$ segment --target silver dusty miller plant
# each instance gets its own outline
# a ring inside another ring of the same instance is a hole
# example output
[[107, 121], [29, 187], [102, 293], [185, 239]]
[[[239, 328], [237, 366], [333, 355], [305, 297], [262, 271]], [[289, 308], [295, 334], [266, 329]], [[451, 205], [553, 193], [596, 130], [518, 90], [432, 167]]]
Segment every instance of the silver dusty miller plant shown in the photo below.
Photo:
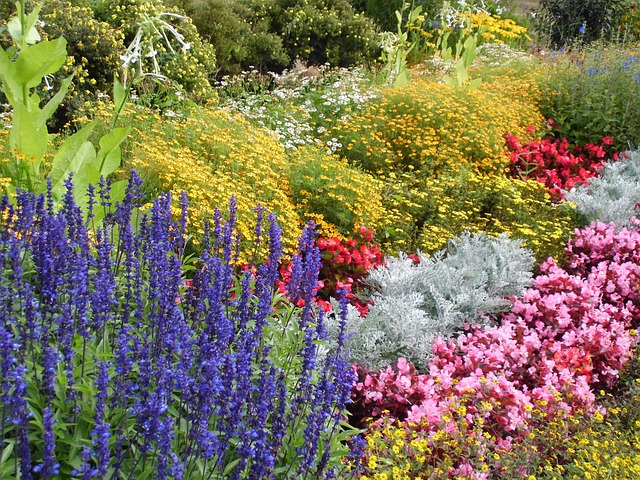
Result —
[[631, 221], [632, 216], [640, 217], [638, 206], [640, 202], [640, 150], [626, 152], [617, 162], [606, 163], [599, 176], [590, 180], [589, 186], [577, 185], [567, 193], [565, 198], [576, 205], [577, 209], [584, 217], [587, 224], [597, 220], [606, 223], [614, 222], [618, 230], [624, 227], [637, 229]]
[[432, 345], [437, 337], [450, 338], [460, 331], [465, 323], [483, 323], [491, 321], [491, 315], [508, 310], [510, 303], [506, 296], [517, 295], [530, 285], [534, 261], [532, 252], [522, 247], [520, 241], [509, 239], [506, 234], [496, 238], [480, 234], [465, 233], [460, 238], [450, 241], [447, 247], [431, 257], [419, 253], [420, 261], [417, 265], [405, 254], [387, 260], [386, 266], [372, 270], [367, 281], [372, 290], [371, 298], [374, 303], [367, 316], [361, 316], [355, 308], [350, 308], [347, 323], [348, 344], [352, 361], [370, 369], [379, 369], [395, 362], [401, 355], [420, 367], [424, 367], [432, 357]]

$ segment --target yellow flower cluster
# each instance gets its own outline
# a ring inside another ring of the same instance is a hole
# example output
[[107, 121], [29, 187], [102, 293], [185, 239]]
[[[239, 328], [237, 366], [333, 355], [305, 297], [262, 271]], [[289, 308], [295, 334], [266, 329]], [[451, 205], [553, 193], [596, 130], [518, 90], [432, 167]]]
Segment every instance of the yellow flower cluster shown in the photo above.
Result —
[[188, 194], [190, 205], [190, 215], [189, 226], [195, 240], [200, 239], [204, 231], [204, 222], [212, 218], [216, 209], [226, 212], [232, 195], [236, 197], [238, 216], [238, 229], [245, 241], [242, 261], [247, 260], [253, 253], [254, 246], [255, 208], [257, 204], [263, 205], [267, 211], [276, 213], [283, 232], [283, 239], [286, 253], [292, 253], [301, 229], [301, 221], [289, 197], [291, 189], [286, 173], [288, 167], [286, 154], [275, 138], [263, 132], [253, 129], [243, 120], [224, 111], [204, 109], [201, 115], [194, 114], [174, 120], [144, 111], [137, 114], [136, 119], [137, 127], [132, 139], [130, 167], [137, 168], [153, 195], [167, 190], [173, 193], [177, 210], [181, 190]]
[[513, 20], [504, 18], [496, 17], [490, 14], [482, 12], [472, 13], [472, 26], [480, 32], [480, 40], [484, 43], [517, 43], [531, 40], [526, 27], [519, 25]]
[[303, 220], [312, 220], [319, 224], [320, 233], [326, 237], [347, 238], [362, 225], [377, 230], [386, 220], [388, 213], [383, 206], [383, 182], [366, 173], [352, 167], [343, 159], [335, 155], [327, 155], [321, 150], [315, 147], [307, 147], [290, 152], [289, 178], [292, 188], [292, 199], [298, 213]]
[[[311, 146], [287, 152], [271, 132], [254, 127], [238, 116], [214, 107], [205, 107], [169, 117], [142, 107], [128, 106], [123, 114], [123, 122], [133, 124], [134, 130], [123, 153], [125, 171], [135, 168], [143, 178], [145, 191], [151, 199], [163, 192], [172, 192], [176, 216], [180, 211], [180, 193], [186, 192], [190, 202], [188, 228], [196, 245], [203, 235], [205, 222], [212, 219], [216, 209], [227, 215], [229, 200], [235, 195], [238, 212], [238, 228], [244, 241], [240, 261], [247, 261], [254, 253], [255, 208], [259, 203], [269, 212], [275, 213], [283, 233], [283, 244], [286, 257], [294, 252], [303, 224], [310, 220], [316, 222], [319, 234], [326, 237], [350, 238], [361, 225], [376, 229], [385, 223], [389, 213], [383, 208], [383, 183], [370, 175], [352, 167], [340, 157], [326, 155], [323, 149]], [[93, 116], [107, 120], [111, 115], [109, 105], [97, 102]]]
[[525, 181], [494, 175], [485, 175], [466, 172], [454, 177], [441, 177], [437, 179], [425, 181], [422, 188], [430, 198], [431, 204], [435, 202], [436, 208], [429, 212], [422, 229], [418, 234], [417, 247], [426, 252], [434, 252], [445, 247], [447, 240], [459, 235], [465, 230], [473, 232], [485, 232], [489, 235], [497, 236], [504, 232], [508, 233], [510, 237], [524, 240], [523, 246], [530, 248], [534, 252], [538, 263], [553, 255], [557, 261], [562, 253], [562, 249], [573, 230], [577, 226], [573, 208], [570, 204], [553, 205], [544, 185], [534, 180]]
[[353, 163], [360, 165], [367, 171], [378, 176], [387, 176], [390, 172], [417, 171], [426, 176], [433, 176], [446, 171], [456, 171], [465, 166], [470, 166], [486, 173], [502, 173], [508, 163], [504, 147], [504, 134], [516, 134], [520, 138], [527, 138], [526, 126], [543, 126], [543, 118], [533, 106], [539, 88], [532, 80], [522, 77], [512, 78], [508, 85], [497, 88], [493, 82], [485, 82], [479, 89], [462, 90], [427, 79], [417, 79], [401, 89], [387, 89], [381, 99], [349, 122], [335, 127], [334, 134], [343, 146], [343, 154]]

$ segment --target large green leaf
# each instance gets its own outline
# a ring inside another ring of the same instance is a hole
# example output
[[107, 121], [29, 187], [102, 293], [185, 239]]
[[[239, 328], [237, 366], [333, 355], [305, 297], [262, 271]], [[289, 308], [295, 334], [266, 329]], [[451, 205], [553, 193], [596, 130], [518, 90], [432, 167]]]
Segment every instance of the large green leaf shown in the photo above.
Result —
[[131, 131], [131, 127], [122, 127], [120, 128], [115, 128], [110, 132], [104, 135], [99, 141], [100, 149], [97, 159], [99, 175], [96, 179], [91, 180], [91, 183], [96, 183], [99, 179], [100, 175], [106, 177], [117, 170], [120, 167], [121, 155], [120, 145]]
[[19, 103], [14, 108], [9, 140], [11, 148], [16, 150], [25, 156], [25, 161], [32, 162], [32, 168], [36, 174], [41, 160], [47, 150], [49, 137], [46, 130], [42, 131], [37, 128], [37, 118], [30, 113], [28, 107]]
[[[55, 191], [59, 192], [64, 191], [63, 182], [73, 170], [71, 166], [78, 163], [79, 159], [75, 158], [83, 145], [87, 143], [88, 138], [96, 124], [90, 123], [84, 127], [66, 140], [55, 155], [52, 164], [52, 168], [49, 175]], [[95, 149], [92, 145], [94, 152], [94, 160], [95, 158]]]
[[10, 59], [10, 54], [4, 51], [0, 51], [0, 87], [5, 94], [10, 104], [15, 105], [22, 102], [22, 91], [19, 84], [15, 80], [15, 72], [16, 68], [14, 63]]
[[16, 61], [15, 78], [16, 82], [29, 88], [33, 88], [37, 86], [41, 83], [44, 76], [55, 73], [63, 66], [67, 58], [66, 41], [63, 37], [52, 40], [39, 43], [21, 51]]

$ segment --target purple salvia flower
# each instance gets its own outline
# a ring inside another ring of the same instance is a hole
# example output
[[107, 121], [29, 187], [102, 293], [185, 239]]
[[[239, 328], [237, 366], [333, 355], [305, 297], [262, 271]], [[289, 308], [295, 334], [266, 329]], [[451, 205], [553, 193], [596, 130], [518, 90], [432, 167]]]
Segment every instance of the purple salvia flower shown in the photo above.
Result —
[[70, 473], [81, 480], [90, 480], [98, 474], [98, 470], [94, 468], [91, 464], [91, 449], [87, 446], [83, 446], [81, 453], [81, 460], [82, 458], [81, 468], [78, 470], [74, 470]]
[[94, 428], [92, 432], [93, 442], [93, 447], [96, 454], [97, 466], [97, 478], [104, 479], [108, 472], [110, 461], [110, 451], [109, 447], [110, 429], [110, 424], [104, 420], [104, 411], [108, 395], [109, 379], [109, 367], [103, 362], [98, 363], [98, 376], [96, 382], [96, 390], [97, 388], [94, 422]]
[[43, 444], [43, 459], [41, 464], [37, 465], [33, 468], [33, 472], [40, 474], [42, 478], [46, 478], [50, 475], [58, 475], [60, 465], [55, 458], [55, 435], [53, 430], [55, 422], [51, 409], [48, 406], [43, 409], [43, 425], [44, 429]]

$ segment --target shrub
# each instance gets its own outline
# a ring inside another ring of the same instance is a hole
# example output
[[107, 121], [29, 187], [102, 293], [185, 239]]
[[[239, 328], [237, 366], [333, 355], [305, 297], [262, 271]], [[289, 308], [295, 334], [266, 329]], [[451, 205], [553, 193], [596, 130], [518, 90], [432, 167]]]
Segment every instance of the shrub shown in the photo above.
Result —
[[606, 223], [614, 222], [618, 228], [627, 227], [632, 227], [632, 217], [639, 215], [637, 209], [640, 202], [640, 154], [636, 151], [631, 151], [622, 154], [621, 158], [618, 162], [605, 163], [604, 167], [598, 177], [591, 179], [589, 185], [575, 185], [566, 195], [566, 199], [576, 205], [577, 210], [582, 216], [586, 225], [597, 220]]
[[333, 134], [343, 147], [339, 153], [376, 176], [385, 176], [403, 171], [414, 171], [425, 177], [430, 177], [446, 171], [455, 173], [467, 165], [487, 173], [503, 172], [508, 160], [504, 153], [504, 134], [515, 128], [518, 135], [526, 136], [525, 126], [530, 125], [542, 125], [542, 119], [531, 105], [536, 97], [537, 86], [525, 79], [499, 77], [508, 84], [497, 89], [490, 83], [482, 84], [479, 89], [464, 90], [422, 79], [415, 81], [401, 89], [386, 89], [381, 99], [347, 122], [336, 127]]
[[[184, 17], [174, 10], [168, 9], [162, 0], [108, 0], [93, 4], [96, 17], [108, 23], [115, 29], [120, 29], [124, 32], [126, 45], [137, 42], [137, 35], [141, 27], [144, 31], [145, 37], [138, 57], [133, 59], [140, 62], [137, 68], [144, 72], [155, 72], [167, 77], [182, 86], [191, 98], [202, 102], [216, 97], [209, 79], [216, 73], [215, 53], [212, 46], [202, 40], [196, 28], [188, 17]], [[161, 34], [159, 29], [150, 25], [151, 20], [161, 18], [174, 27], [176, 34]]]
[[554, 136], [567, 139], [570, 144], [598, 144], [603, 136], [610, 136], [614, 142], [611, 148], [615, 153], [634, 148], [640, 140], [640, 115], [636, 109], [629, 107], [635, 104], [640, 94], [640, 63], [634, 51], [614, 46], [606, 47], [601, 45], [570, 54], [560, 53], [553, 54], [546, 62], [545, 75], [546, 80], [540, 100], [540, 110], [546, 118], [551, 118], [555, 124]]
[[547, 39], [553, 48], [558, 48], [572, 44], [585, 44], [601, 38], [609, 39], [616, 34], [627, 2], [622, 0], [541, 0], [534, 24], [538, 32], [543, 38]]
[[268, 132], [252, 128], [245, 121], [222, 110], [204, 109], [200, 113], [192, 112], [183, 117], [162, 117], [147, 110], [133, 110], [131, 119], [136, 131], [125, 166], [136, 168], [147, 182], [144, 190], [153, 197], [162, 192], [173, 192], [175, 198], [183, 189], [192, 198], [193, 214], [189, 221], [189, 232], [198, 238], [204, 233], [204, 222], [210, 220], [217, 208], [224, 210], [232, 195], [237, 197], [237, 221], [243, 247], [239, 262], [247, 264], [254, 254], [255, 246], [251, 240], [255, 226], [254, 207], [259, 203], [268, 210], [278, 214], [283, 226], [283, 242], [286, 256], [292, 254], [302, 223], [290, 198], [291, 188], [287, 175], [288, 161], [284, 150]]
[[166, 5], [178, 7], [186, 13], [192, 20], [202, 38], [212, 45], [216, 53], [218, 68], [216, 76], [233, 75], [255, 68], [262, 72], [273, 71], [279, 71], [288, 66], [291, 61], [283, 46], [282, 39], [276, 33], [269, 31], [266, 22], [254, 22], [253, 12], [249, 5], [241, 1], [213, 0], [165, 0]]
[[431, 350], [433, 342], [438, 337], [448, 338], [462, 329], [464, 323], [479, 320], [482, 314], [495, 314], [509, 307], [509, 303], [503, 296], [519, 294], [529, 285], [534, 258], [530, 252], [520, 247], [520, 243], [504, 236], [494, 239], [481, 234], [474, 236], [465, 233], [461, 238], [451, 241], [446, 249], [439, 252], [431, 258], [420, 254], [418, 265], [405, 255], [387, 259], [386, 265], [372, 270], [366, 282], [372, 290], [372, 304], [367, 315], [362, 316], [352, 311], [348, 323], [349, 343], [352, 359], [356, 363], [371, 369], [385, 367], [400, 356], [407, 357], [411, 362], [424, 367], [432, 357]]
[[[553, 200], [560, 200], [564, 198], [563, 190], [569, 190], [576, 185], [588, 185], [589, 179], [595, 177], [604, 166], [606, 160], [610, 153], [606, 151], [613, 144], [613, 140], [609, 137], [602, 137], [602, 145], [587, 144], [582, 147], [577, 145], [570, 147], [566, 139], [553, 139], [549, 137], [538, 141], [530, 141], [522, 146], [515, 135], [506, 135], [507, 146], [511, 153], [511, 164], [509, 168], [511, 174], [514, 178], [529, 179], [534, 179], [548, 186]], [[619, 154], [613, 153], [613, 159], [617, 159]]]
[[299, 59], [314, 65], [321, 65], [328, 62], [333, 66], [343, 67], [363, 63], [377, 57], [378, 49], [373, 24], [363, 15], [356, 13], [348, 0], [310, 0], [303, 2], [292, 2], [285, 0], [273, 0], [265, 6], [254, 7], [255, 14], [258, 19], [265, 19], [269, 25], [269, 30], [282, 38], [284, 47], [292, 61]]
[[385, 205], [391, 213], [386, 239], [381, 242], [389, 251], [404, 249], [409, 252], [418, 249], [430, 254], [444, 247], [448, 239], [454, 238], [466, 230], [476, 233], [485, 232], [494, 237], [506, 232], [511, 238], [523, 240], [523, 245], [533, 251], [539, 263], [551, 256], [558, 258], [562, 255], [562, 246], [578, 223], [573, 208], [568, 204], [553, 205], [550, 201], [550, 197], [544, 185], [533, 180], [526, 181], [493, 175], [479, 175], [467, 172], [463, 172], [456, 176], [440, 176], [434, 179], [418, 180], [414, 178], [399, 177], [400, 181], [390, 185]]
[[[318, 147], [306, 147], [289, 153], [290, 165], [288, 175], [291, 186], [291, 199], [300, 217], [305, 220], [311, 219], [336, 229], [336, 234], [348, 238], [362, 225], [376, 229], [386, 221], [386, 212], [382, 204], [383, 183], [371, 176], [351, 166], [345, 161], [334, 155], [328, 155]], [[322, 232], [333, 237], [334, 231]]]

